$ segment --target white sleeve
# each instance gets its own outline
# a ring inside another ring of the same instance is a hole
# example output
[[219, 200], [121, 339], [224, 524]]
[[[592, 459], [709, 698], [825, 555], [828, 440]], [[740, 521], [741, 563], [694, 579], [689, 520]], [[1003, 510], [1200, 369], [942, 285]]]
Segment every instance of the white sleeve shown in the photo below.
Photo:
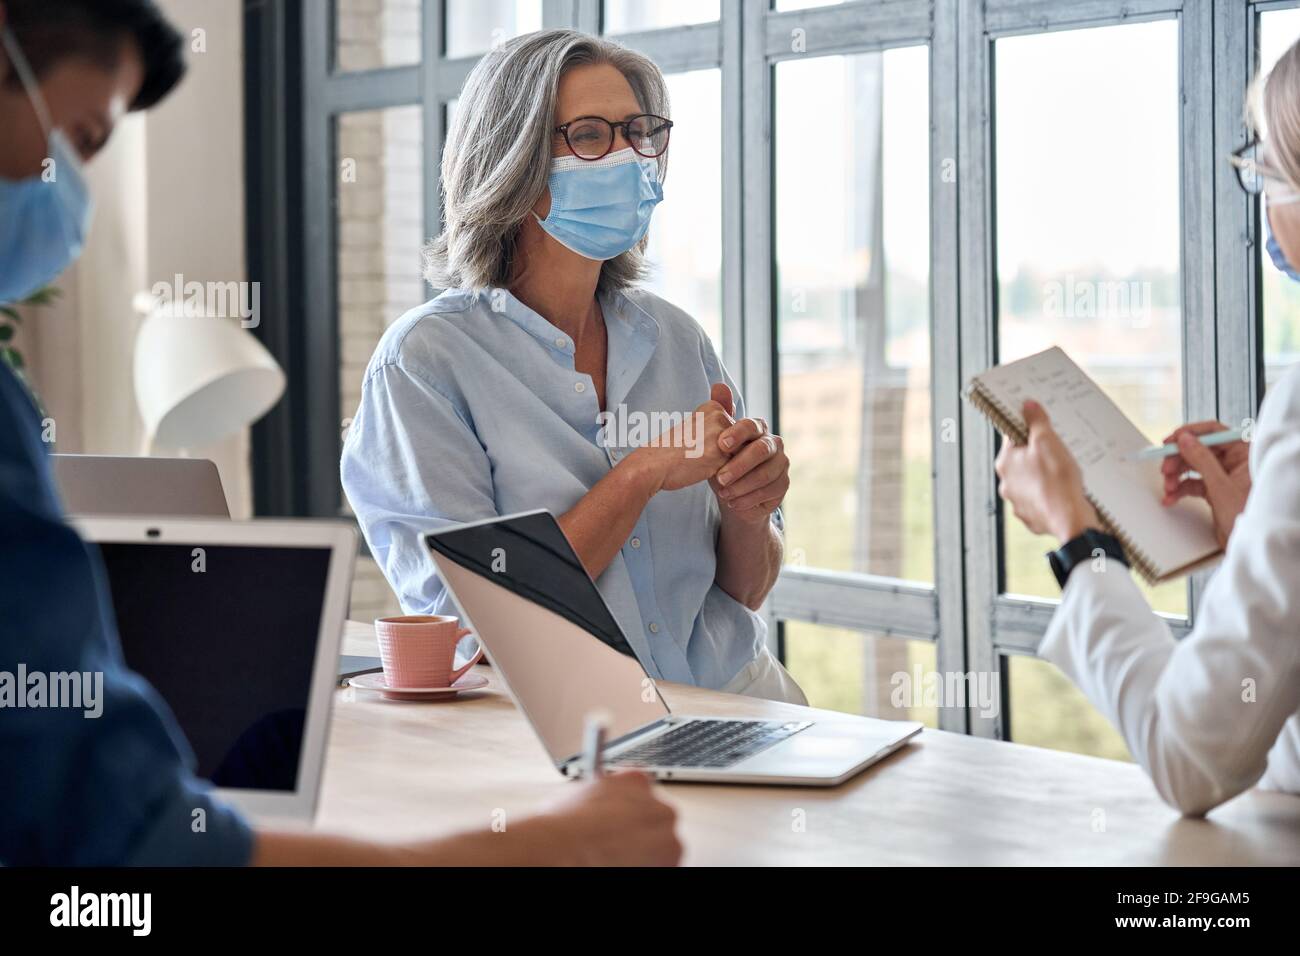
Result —
[[1188, 815], [1200, 815], [1253, 785], [1265, 771], [1269, 749], [1300, 702], [1300, 373], [1297, 369], [1264, 413], [1251, 452], [1253, 487], [1245, 510], [1238, 520], [1223, 561], [1204, 592], [1190, 636], [1177, 643], [1162, 620], [1153, 613], [1130, 576], [1111, 562], [1107, 571], [1095, 571], [1085, 562], [1073, 571], [1038, 653], [1061, 668], [1122, 733], [1134, 758], [1145, 768], [1164, 800]]

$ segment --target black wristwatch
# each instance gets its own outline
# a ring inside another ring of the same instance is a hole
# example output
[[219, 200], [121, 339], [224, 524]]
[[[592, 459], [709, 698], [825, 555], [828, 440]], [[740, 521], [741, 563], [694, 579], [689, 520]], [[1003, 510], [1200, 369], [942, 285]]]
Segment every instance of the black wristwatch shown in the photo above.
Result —
[[1063, 590], [1073, 568], [1082, 562], [1094, 560], [1100, 551], [1106, 558], [1115, 560], [1128, 569], [1129, 563], [1119, 540], [1113, 536], [1100, 530], [1089, 528], [1057, 549], [1047, 554], [1048, 561], [1061, 589]]

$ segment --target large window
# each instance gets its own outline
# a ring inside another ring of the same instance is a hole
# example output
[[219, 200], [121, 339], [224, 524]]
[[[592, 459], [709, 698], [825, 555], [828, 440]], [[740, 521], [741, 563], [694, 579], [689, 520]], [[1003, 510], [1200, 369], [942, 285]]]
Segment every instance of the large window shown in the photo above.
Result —
[[445, 52], [448, 57], [462, 57], [479, 55], [508, 38], [542, 29], [542, 0], [447, 0], [445, 7]]
[[[1183, 421], [1180, 286], [1178, 23], [1165, 21], [1007, 38], [996, 41], [995, 135], [999, 361], [1012, 361], [1054, 345], [1064, 348], [1154, 443]], [[1051, 598], [1060, 592], [1043, 557], [1050, 539], [1032, 537], [1020, 522], [1008, 516], [1004, 549], [1006, 591]], [[1150, 593], [1154, 606], [1167, 612], [1186, 613], [1186, 587], [1176, 582]]]
[[776, 269], [779, 364], [779, 422], [792, 462], [792, 488], [785, 507], [788, 545], [798, 564], [933, 582], [930, 397], [928, 54], [924, 46], [875, 53], [788, 60], [775, 70]]
[[[1165, 21], [1001, 38], [995, 47], [995, 193], [998, 359], [1009, 362], [1053, 345], [1062, 346], [1155, 443], [1183, 420], [1180, 278], [1178, 23]], [[1011, 685], [1011, 737], [1088, 752], [1114, 754], [1105, 720], [1078, 694], [1061, 693], [1059, 674], [1049, 667], [1015, 658], [1006, 672]], [[1043, 555], [1056, 546], [1006, 513], [1003, 524], [1003, 587], [1008, 593], [1055, 599], [1060, 591]], [[1146, 590], [1154, 608], [1185, 614], [1187, 588], [1181, 581]], [[1141, 157], [1142, 175], [1135, 175], [1135, 157]]]
[[721, 245], [722, 239], [721, 70], [714, 68], [667, 75], [673, 125], [663, 200], [655, 212], [647, 252], [652, 268], [646, 287], [690, 314], [703, 327], [721, 353], [722, 315], [722, 290]]
[[[419, 277], [419, 246], [441, 226], [438, 168], [448, 116], [476, 59], [496, 44], [540, 27], [603, 32], [654, 58], [667, 75], [675, 123], [663, 200], [651, 228], [649, 288], [690, 313], [714, 340], [753, 411], [777, 423], [793, 462], [786, 509], [788, 563], [765, 609], [774, 645], [817, 705], [1123, 759], [1121, 738], [1054, 667], [1034, 656], [1060, 596], [1037, 541], [1001, 513], [993, 467], [997, 441], [987, 421], [960, 400], [972, 374], [1054, 344], [1065, 347], [1154, 441], [1185, 418], [1250, 419], [1267, 384], [1300, 356], [1300, 293], [1261, 258], [1260, 210], [1239, 188], [1226, 156], [1247, 141], [1241, 106], [1255, 68], [1267, 70], [1300, 33], [1300, 2], [1189, 0], [845, 0], [571, 0], [335, 0], [297, 5], [251, 5], [249, 21], [279, 24], [270, 40], [251, 33], [260, 70], [302, 64], [283, 84], [251, 83], [249, 97], [287, 97], [268, 117], [303, 116], [301, 130], [262, 122], [268, 148], [252, 158], [266, 181], [250, 191], [250, 222], [277, 224], [251, 256], [285, 318], [258, 331], [290, 370], [290, 397], [258, 430], [258, 512], [339, 516], [338, 448], [369, 352], [390, 322], [430, 293]], [[1145, 591], [1178, 638], [1193, 628], [1204, 576]], [[353, 611], [363, 616], [392, 600], [377, 569], [363, 561]], [[905, 693], [916, 683], [984, 689], [963, 698]]]
[[346, 72], [355, 72], [418, 64], [421, 58], [421, 13], [420, 0], [337, 0], [334, 6], [335, 69]]

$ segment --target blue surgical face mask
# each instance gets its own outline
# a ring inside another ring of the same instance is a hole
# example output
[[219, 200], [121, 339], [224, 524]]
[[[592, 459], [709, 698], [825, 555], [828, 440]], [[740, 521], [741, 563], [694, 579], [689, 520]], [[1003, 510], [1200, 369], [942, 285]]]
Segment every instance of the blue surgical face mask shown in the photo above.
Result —
[[10, 30], [0, 30], [0, 40], [25, 89], [47, 137], [47, 156], [40, 173], [21, 181], [0, 179], [0, 303], [20, 302], [62, 273], [80, 255], [91, 218], [92, 205], [79, 158], [61, 130], [55, 130], [35, 77]]
[[553, 159], [549, 180], [550, 210], [545, 220], [538, 218], [541, 227], [560, 243], [580, 255], [593, 260], [609, 260], [631, 249], [646, 235], [654, 207], [661, 201], [663, 193], [658, 177], [657, 160], [643, 158], [629, 147], [594, 161], [583, 160], [573, 155]]
[[1300, 283], [1300, 275], [1287, 259], [1285, 254], [1272, 231], [1268, 213], [1266, 208], [1264, 219], [1266, 237], [1265, 248], [1274, 266], [1289, 278]]

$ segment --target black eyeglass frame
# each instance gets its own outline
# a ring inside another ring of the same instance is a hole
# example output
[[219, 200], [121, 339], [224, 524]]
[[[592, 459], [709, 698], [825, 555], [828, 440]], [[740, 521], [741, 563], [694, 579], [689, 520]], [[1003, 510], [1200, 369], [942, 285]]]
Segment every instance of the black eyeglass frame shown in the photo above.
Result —
[[[599, 116], [581, 116], [555, 127], [554, 132], [563, 136], [566, 145], [572, 154], [581, 160], [595, 162], [603, 158], [613, 151], [620, 131], [625, 141], [633, 151], [644, 158], [658, 158], [664, 154], [668, 147], [673, 121], [659, 115], [646, 113], [629, 118], [624, 121], [615, 122]], [[569, 138], [569, 128], [573, 125], [584, 121], [599, 121], [605, 123], [610, 129], [609, 143], [604, 152], [597, 156], [583, 156], [575, 149]], [[646, 118], [656, 121], [657, 125], [646, 136], [651, 137], [665, 130], [665, 141], [662, 149], [653, 153], [648, 153], [638, 148], [629, 132], [630, 125]]]
[[1264, 191], [1264, 181], [1269, 178], [1282, 183], [1287, 182], [1286, 177], [1277, 169], [1259, 159], [1261, 141], [1253, 136], [1245, 145], [1231, 154], [1229, 160], [1236, 170], [1239, 184], [1249, 195], [1261, 195]]

